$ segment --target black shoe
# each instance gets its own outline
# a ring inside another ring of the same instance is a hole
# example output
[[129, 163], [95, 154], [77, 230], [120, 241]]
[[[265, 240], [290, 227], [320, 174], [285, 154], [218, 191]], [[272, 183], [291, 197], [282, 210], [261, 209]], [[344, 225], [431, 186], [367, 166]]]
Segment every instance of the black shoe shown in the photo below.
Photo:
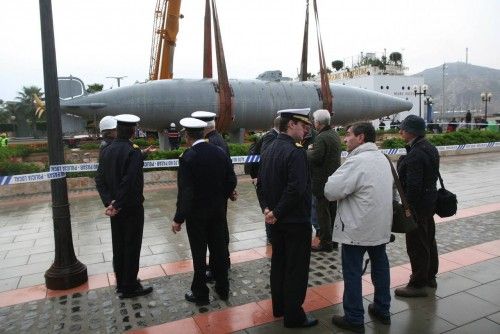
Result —
[[435, 289], [437, 288], [437, 282], [435, 278], [432, 279], [427, 282], [427, 287], [429, 287]]
[[323, 245], [320, 243], [319, 245], [315, 246], [311, 246], [311, 251], [314, 252], [332, 252], [333, 250], [333, 245], [331, 244], [327, 244]]
[[343, 329], [351, 331], [357, 333], [365, 333], [365, 329], [364, 324], [359, 325], [350, 323], [351, 322], [346, 321], [344, 317], [339, 315], [334, 315], [332, 318], [332, 324], [336, 326]]
[[144, 288], [143, 286], [140, 286], [135, 289], [136, 290], [126, 291], [122, 291], [121, 295], [119, 295], [119, 298], [122, 299], [129, 298], [133, 298], [143, 296], [150, 294], [153, 290], [153, 287], [148, 287]]
[[217, 294], [221, 300], [226, 301], [229, 299], [229, 291], [227, 290], [218, 289], [216, 288], [215, 290]]
[[425, 287], [418, 288], [414, 287], [409, 284], [405, 287], [397, 288], [395, 290], [395, 295], [400, 297], [413, 298], [423, 297], [427, 297], [428, 295], [425, 289]]
[[[115, 289], [115, 291], [118, 295], [119, 294], [123, 293], [124, 289], [123, 291], [123, 287], [122, 287], [118, 285], [117, 285]], [[140, 286], [141, 281], [138, 277], [137, 282]]]
[[189, 302], [195, 303], [197, 306], [201, 306], [208, 305], [210, 302], [208, 296], [205, 298], [200, 298], [196, 297], [191, 291], [185, 294], [185, 299]]
[[318, 320], [307, 314], [306, 313], [306, 318], [303, 323], [297, 324], [284, 324], [284, 327], [289, 328], [306, 328], [315, 326], [318, 324]]
[[214, 281], [214, 276], [212, 271], [210, 270], [206, 270], [205, 277], [206, 275], [206, 282], [210, 283]]
[[371, 302], [368, 306], [368, 313], [375, 318], [385, 325], [390, 325], [391, 323], [391, 318], [390, 316], [386, 316], [381, 314], [377, 311], [376, 312], [375, 305], [372, 303]]

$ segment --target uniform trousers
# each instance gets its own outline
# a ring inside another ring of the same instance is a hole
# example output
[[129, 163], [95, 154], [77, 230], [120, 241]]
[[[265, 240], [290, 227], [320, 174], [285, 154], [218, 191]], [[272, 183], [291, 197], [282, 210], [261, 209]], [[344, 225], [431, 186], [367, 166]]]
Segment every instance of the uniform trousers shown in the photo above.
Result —
[[123, 292], [135, 290], [139, 285], [137, 278], [139, 268], [140, 254], [142, 242], [144, 223], [144, 209], [142, 205], [134, 208], [122, 208], [117, 215], [111, 218], [112, 245], [113, 249], [113, 265], [118, 289], [119, 287]]
[[[229, 233], [227, 219], [227, 199], [225, 202], [224, 220], [225, 220], [224, 228], [225, 226], [224, 235], [226, 241], [226, 244], [229, 245], [230, 238], [229, 237]], [[210, 252], [209, 256], [208, 269], [212, 271], [213, 271], [213, 268], [211, 264], [214, 260], [213, 257], [214, 257], [213, 253], [210, 248], [210, 246], [208, 246], [208, 248]], [[230, 267], [230, 255], [228, 252], [228, 270]]]
[[437, 247], [435, 237], [435, 224], [433, 216], [419, 216], [417, 213], [416, 218], [418, 228], [406, 234], [406, 240], [407, 252], [409, 256], [412, 272], [409, 285], [416, 288], [421, 288], [426, 286], [428, 282], [434, 279], [438, 271], [439, 264]]
[[210, 208], [196, 208], [196, 214], [186, 219], [186, 228], [188, 236], [193, 260], [194, 273], [191, 290], [196, 298], [203, 299], [208, 298], [209, 291], [206, 282], [206, 264], [207, 246], [210, 250], [211, 260], [210, 264], [215, 280], [215, 288], [217, 292], [225, 293], [229, 291], [228, 270], [228, 261], [229, 253], [226, 238], [227, 223], [225, 217], [225, 204], [213, 204]]
[[272, 246], [271, 273], [270, 279], [272, 299], [273, 313], [275, 317], [284, 316], [284, 325], [298, 325], [303, 323], [306, 319], [305, 313], [302, 306], [305, 299], [308, 282], [311, 247], [311, 235], [312, 229], [310, 223], [305, 221], [303, 224], [288, 224], [278, 222], [272, 226], [273, 241]]
[[317, 198], [317, 213], [318, 221], [320, 228], [320, 244], [323, 246], [332, 244], [332, 229], [333, 229], [331, 213], [330, 208], [330, 202], [323, 196]]

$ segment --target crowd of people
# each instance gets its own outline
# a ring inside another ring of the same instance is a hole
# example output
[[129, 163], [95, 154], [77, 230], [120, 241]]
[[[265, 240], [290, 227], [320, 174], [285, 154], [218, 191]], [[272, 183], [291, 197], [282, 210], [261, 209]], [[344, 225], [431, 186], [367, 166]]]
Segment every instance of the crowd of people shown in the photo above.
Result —
[[[391, 162], [377, 147], [375, 129], [371, 123], [361, 122], [348, 126], [344, 140], [349, 154], [341, 165], [341, 139], [333, 128], [330, 111], [321, 109], [316, 111], [309, 118], [310, 108], [279, 110], [272, 128], [252, 147], [252, 154], [260, 155], [260, 162], [250, 170], [265, 224], [267, 240], [272, 246], [270, 281], [273, 316], [283, 317], [284, 327], [313, 327], [319, 322], [302, 309], [307, 290], [311, 252], [330, 252], [341, 246], [342, 271], [344, 280], [343, 315], [334, 315], [331, 322], [338, 327], [358, 333], [364, 333], [364, 311], [362, 299], [362, 281], [364, 257], [367, 252], [371, 265], [371, 277], [375, 290], [374, 301], [368, 307], [368, 312], [381, 323], [389, 325], [391, 304], [389, 262], [385, 248], [391, 240], [391, 228], [395, 193]], [[214, 280], [216, 293], [222, 301], [230, 297], [228, 273], [230, 262], [227, 211], [228, 200], [237, 200], [237, 180], [230, 158], [227, 144], [215, 129], [215, 113], [198, 111], [180, 121], [188, 148], [179, 158], [177, 206], [170, 230], [178, 234], [186, 226], [194, 267], [193, 281], [184, 299], [197, 305], [207, 305], [210, 301], [207, 282]], [[143, 160], [152, 148], [140, 151], [130, 140], [140, 119], [133, 115], [121, 115], [101, 120], [102, 143], [96, 185], [111, 224], [113, 249], [113, 265], [117, 282], [117, 292], [120, 298], [131, 298], [149, 294], [154, 289], [142, 285], [137, 276], [144, 223], [143, 192]], [[438, 257], [435, 237], [434, 208], [437, 196], [436, 182], [439, 169], [439, 153], [425, 138], [425, 120], [411, 114], [399, 125], [401, 138], [406, 142], [407, 153], [396, 162], [399, 178], [419, 228], [406, 234], [406, 243], [412, 271], [408, 284], [395, 290], [395, 295], [406, 298], [427, 296], [427, 289], [437, 287]], [[313, 224], [319, 240], [318, 244], [311, 244]], [[210, 253], [208, 265], [206, 261], [207, 249]]]

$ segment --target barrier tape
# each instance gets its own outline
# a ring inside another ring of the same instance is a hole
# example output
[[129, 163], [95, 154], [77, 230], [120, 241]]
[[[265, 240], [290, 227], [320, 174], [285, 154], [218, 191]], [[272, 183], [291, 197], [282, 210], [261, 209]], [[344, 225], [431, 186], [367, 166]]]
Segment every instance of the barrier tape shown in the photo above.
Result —
[[[40, 173], [16, 175], [12, 176], [0, 176], [0, 186], [23, 183], [47, 181], [53, 179], [64, 178], [66, 173], [77, 172], [88, 172], [97, 171], [98, 163], [84, 163], [82, 164], [74, 164], [56, 165], [50, 166], [50, 171]], [[448, 151], [456, 151], [483, 148], [487, 148], [500, 147], [500, 142], [489, 142], [487, 143], [467, 144], [440, 146], [436, 146], [439, 152]], [[144, 161], [144, 169], [159, 168], [164, 168], [179, 167], [179, 159], [167, 159], [165, 160], [148, 160]], [[232, 164], [256, 163], [260, 161], [260, 155], [249, 155], [247, 156], [231, 156]], [[383, 149], [382, 152], [388, 155], [399, 155], [406, 154], [406, 149], [402, 148], [396, 148], [392, 149]], [[342, 159], [348, 156], [348, 152], [344, 151], [341, 154]]]

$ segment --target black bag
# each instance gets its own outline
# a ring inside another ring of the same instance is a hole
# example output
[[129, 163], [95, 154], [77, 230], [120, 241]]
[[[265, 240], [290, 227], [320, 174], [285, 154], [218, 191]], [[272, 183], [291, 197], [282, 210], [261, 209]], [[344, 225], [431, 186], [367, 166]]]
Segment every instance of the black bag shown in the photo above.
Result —
[[408, 204], [401, 185], [399, 178], [395, 169], [391, 161], [387, 155], [386, 155], [391, 167], [392, 174], [402, 203], [396, 202], [398, 201], [393, 201], [393, 219], [391, 232], [398, 233], [407, 233], [412, 231], [417, 228], [417, 224], [415, 221]]
[[[457, 210], [457, 196], [453, 193], [446, 189], [445, 188], [444, 183], [439, 171], [439, 167], [437, 169], [438, 176], [441, 187], [437, 192], [437, 198], [436, 202], [435, 213], [442, 218], [450, 217], [456, 214]], [[427, 151], [421, 150], [423, 152], [430, 156], [430, 155]]]
[[437, 192], [437, 199], [436, 204], [435, 213], [442, 218], [449, 217], [455, 215], [457, 211], [457, 196], [453, 193], [448, 190], [444, 188], [444, 183], [438, 170], [439, 181], [440, 179], [441, 188]]

